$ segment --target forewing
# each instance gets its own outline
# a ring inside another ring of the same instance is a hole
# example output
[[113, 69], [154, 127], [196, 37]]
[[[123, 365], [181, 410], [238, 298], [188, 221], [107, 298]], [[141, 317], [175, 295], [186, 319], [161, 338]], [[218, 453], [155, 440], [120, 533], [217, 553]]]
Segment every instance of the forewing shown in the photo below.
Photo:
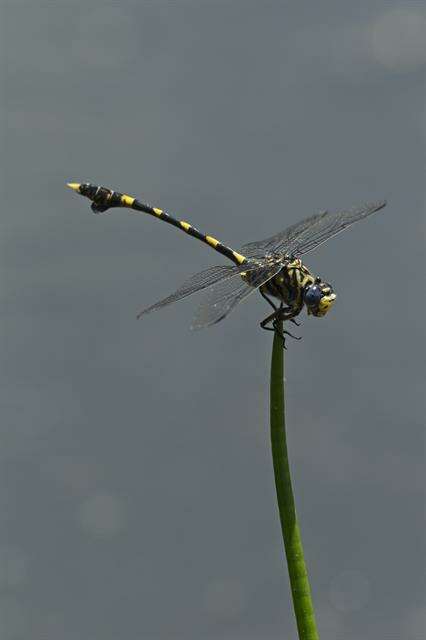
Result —
[[266, 282], [276, 275], [282, 268], [282, 263], [276, 263], [267, 267], [258, 267], [248, 272], [248, 281], [241, 277], [229, 279], [218, 283], [210, 289], [205, 300], [198, 309], [192, 324], [192, 329], [198, 329], [210, 326], [225, 318], [235, 307]]
[[385, 200], [375, 203], [371, 203], [345, 211], [331, 212], [322, 212], [309, 217], [279, 233], [264, 240], [247, 244], [241, 250], [242, 254], [248, 257], [259, 257], [270, 254], [302, 256], [312, 250], [349, 226], [378, 211], [386, 205]]
[[379, 211], [385, 207], [387, 201], [381, 201], [374, 203], [369, 203], [349, 210], [330, 213], [328, 213], [312, 225], [296, 238], [291, 249], [291, 253], [297, 257], [307, 254], [334, 236], [353, 224]]
[[271, 253], [280, 251], [286, 254], [286, 249], [298, 236], [324, 216], [327, 212], [320, 212], [292, 225], [284, 230], [266, 239], [249, 243], [244, 245], [241, 250], [243, 255], [250, 258], [259, 258]]

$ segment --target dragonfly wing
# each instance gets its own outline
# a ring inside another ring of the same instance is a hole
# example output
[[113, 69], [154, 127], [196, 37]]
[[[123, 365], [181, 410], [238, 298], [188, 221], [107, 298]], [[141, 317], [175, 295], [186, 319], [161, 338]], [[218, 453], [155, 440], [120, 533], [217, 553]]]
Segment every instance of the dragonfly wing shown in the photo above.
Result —
[[386, 201], [380, 201], [376, 203], [371, 203], [345, 211], [332, 212], [324, 211], [309, 217], [279, 233], [264, 240], [244, 245], [241, 251], [243, 255], [252, 258], [268, 254], [284, 254], [298, 256], [304, 255], [354, 223], [380, 210], [386, 205]]
[[250, 258], [259, 258], [265, 255], [273, 252], [282, 249], [282, 254], [286, 252], [284, 247], [289, 246], [293, 240], [307, 228], [309, 227], [326, 214], [326, 212], [320, 212], [322, 213], [315, 214], [301, 221], [294, 224], [282, 231], [266, 239], [246, 244], [241, 249], [243, 255]]
[[204, 302], [199, 306], [192, 324], [192, 329], [198, 329], [210, 326], [225, 318], [234, 308], [266, 282], [276, 275], [282, 268], [282, 263], [276, 263], [267, 267], [258, 267], [251, 271], [247, 271], [247, 278], [243, 277], [229, 279], [218, 283], [211, 287]]
[[364, 205], [344, 211], [340, 211], [326, 214], [323, 218], [317, 221], [308, 229], [303, 232], [294, 242], [292, 249], [292, 253], [297, 257], [304, 255], [310, 252], [351, 225], [379, 211], [385, 207], [387, 201], [381, 201], [374, 203], [368, 203]]
[[155, 311], [195, 293], [215, 284], [216, 283], [229, 278], [239, 273], [239, 267], [235, 266], [222, 265], [215, 266], [193, 275], [180, 286], [175, 292], [156, 303], [144, 309], [138, 313], [138, 318], [144, 315]]
[[160, 309], [189, 296], [197, 292], [208, 288], [218, 283], [223, 282], [235, 276], [248, 269], [247, 263], [245, 266], [241, 265], [234, 266], [222, 265], [212, 267], [195, 274], [185, 281], [183, 285], [170, 295], [156, 303], [140, 311], [137, 316], [139, 318], [144, 315]]

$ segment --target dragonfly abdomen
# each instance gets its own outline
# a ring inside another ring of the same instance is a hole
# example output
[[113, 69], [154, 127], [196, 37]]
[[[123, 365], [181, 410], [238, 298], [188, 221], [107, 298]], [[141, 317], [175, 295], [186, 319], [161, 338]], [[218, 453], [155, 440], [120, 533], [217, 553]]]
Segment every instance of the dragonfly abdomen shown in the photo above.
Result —
[[102, 213], [111, 208], [124, 207], [153, 216], [180, 229], [189, 235], [201, 241], [229, 259], [237, 265], [243, 264], [246, 260], [245, 256], [228, 247], [212, 236], [203, 233], [184, 220], [180, 220], [159, 208], [152, 206], [133, 197], [104, 187], [93, 185], [89, 183], [68, 183], [69, 187], [92, 200], [92, 210], [96, 213]]

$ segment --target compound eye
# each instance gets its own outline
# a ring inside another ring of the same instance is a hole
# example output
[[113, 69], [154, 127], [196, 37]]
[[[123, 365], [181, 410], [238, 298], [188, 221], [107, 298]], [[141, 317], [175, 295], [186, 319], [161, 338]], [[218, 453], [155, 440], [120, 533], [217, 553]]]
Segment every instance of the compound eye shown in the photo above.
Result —
[[323, 295], [321, 288], [317, 285], [310, 285], [306, 290], [304, 294], [304, 298], [305, 302], [308, 306], [314, 306], [318, 305]]

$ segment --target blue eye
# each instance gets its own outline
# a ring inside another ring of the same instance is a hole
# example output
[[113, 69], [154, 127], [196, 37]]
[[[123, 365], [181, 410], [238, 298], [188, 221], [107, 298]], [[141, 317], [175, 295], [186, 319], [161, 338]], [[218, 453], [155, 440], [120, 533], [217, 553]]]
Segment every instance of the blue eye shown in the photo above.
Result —
[[304, 298], [305, 302], [308, 306], [313, 306], [318, 305], [323, 295], [322, 291], [318, 285], [310, 285], [306, 290], [304, 294]]

